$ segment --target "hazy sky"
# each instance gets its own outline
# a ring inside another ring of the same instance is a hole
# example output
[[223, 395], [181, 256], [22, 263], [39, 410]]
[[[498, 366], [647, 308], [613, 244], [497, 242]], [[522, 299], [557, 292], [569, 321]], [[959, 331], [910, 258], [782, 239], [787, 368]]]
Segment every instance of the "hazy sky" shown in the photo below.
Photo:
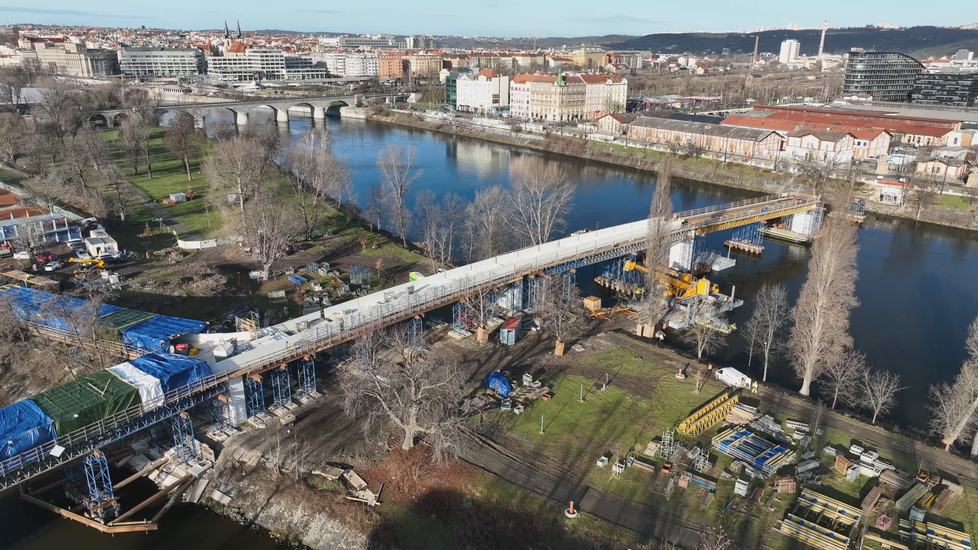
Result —
[[185, 0], [113, 2], [104, 1], [48, 0], [0, 5], [0, 22], [105, 26], [136, 26], [195, 29], [218, 28], [226, 18], [231, 26], [239, 19], [243, 29], [270, 29], [362, 33], [479, 35], [484, 36], [575, 36], [617, 34], [647, 34], [656, 32], [710, 30], [750, 30], [763, 26], [784, 27], [791, 23], [809, 27], [820, 26], [824, 18], [834, 25], [851, 26], [884, 23], [908, 25], [960, 25], [978, 19], [973, 0], [943, 0], [939, 9], [919, 9], [913, 0], [872, 0], [860, 2], [849, 0], [823, 0], [813, 4], [772, 0], [742, 2], [726, 0], [700, 0], [694, 4], [638, 2], [596, 2], [592, 0], [462, 0], [428, 0], [420, 2], [386, 0], [317, 2], [313, 0], [291, 0], [271, 3], [266, 0]]

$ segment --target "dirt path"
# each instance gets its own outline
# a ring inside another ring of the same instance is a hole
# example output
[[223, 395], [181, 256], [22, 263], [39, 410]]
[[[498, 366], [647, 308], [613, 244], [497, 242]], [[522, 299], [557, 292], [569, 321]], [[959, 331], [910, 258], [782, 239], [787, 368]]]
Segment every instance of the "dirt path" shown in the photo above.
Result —
[[126, 182], [125, 185], [129, 186], [132, 192], [141, 198], [139, 204], [149, 209], [155, 217], [162, 219], [162, 223], [181, 240], [202, 240], [201, 236], [181, 222], [177, 220], [167, 211], [160, 206], [152, 199], [148, 197], [130, 183]]

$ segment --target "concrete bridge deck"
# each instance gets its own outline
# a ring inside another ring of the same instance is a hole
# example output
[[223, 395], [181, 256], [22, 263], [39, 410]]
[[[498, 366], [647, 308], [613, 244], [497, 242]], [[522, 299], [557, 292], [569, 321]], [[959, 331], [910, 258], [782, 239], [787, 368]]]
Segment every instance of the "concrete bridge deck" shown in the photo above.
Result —
[[[494, 257], [360, 297], [277, 325], [284, 337], [211, 365], [214, 374], [190, 387], [180, 388], [167, 395], [163, 406], [152, 411], [145, 411], [139, 405], [58, 439], [57, 444], [65, 448], [58, 456], [52, 456], [53, 442], [0, 462], [0, 489], [15, 485], [135, 432], [226, 391], [230, 398], [232, 421], [236, 426], [247, 418], [244, 376], [273, 369], [421, 314], [456, 302], [474, 293], [519, 282], [523, 277], [564, 270], [609, 260], [643, 250], [647, 241], [648, 220], [642, 220], [568, 237]], [[668, 227], [678, 242], [694, 232], [710, 232], [817, 209], [822, 205], [817, 197], [797, 193], [762, 197], [675, 214]]]

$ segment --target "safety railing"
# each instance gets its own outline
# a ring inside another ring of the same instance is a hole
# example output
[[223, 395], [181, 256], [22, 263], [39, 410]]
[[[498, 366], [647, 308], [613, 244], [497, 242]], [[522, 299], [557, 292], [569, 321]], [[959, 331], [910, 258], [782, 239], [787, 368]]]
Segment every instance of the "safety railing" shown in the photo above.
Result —
[[[0, 475], [6, 474], [47, 455], [56, 443], [64, 447], [85, 444], [123, 426], [127, 425], [161, 407], [174, 407], [193, 395], [238, 377], [267, 369], [340, 344], [375, 330], [460, 300], [476, 292], [518, 281], [524, 276], [541, 272], [548, 267], [598, 255], [605, 252], [645, 242], [647, 225], [640, 223], [617, 226], [559, 240], [565, 245], [556, 247], [552, 252], [543, 253], [543, 245], [513, 252], [457, 269], [473, 271], [471, 275], [446, 280], [443, 284], [430, 283], [425, 287], [425, 281], [436, 281], [436, 276], [380, 292], [390, 297], [365, 309], [351, 309], [342, 318], [342, 323], [319, 323], [301, 332], [295, 341], [289, 340], [285, 348], [274, 350], [239, 364], [238, 368], [210, 375], [185, 386], [166, 392], [161, 406], [147, 410], [145, 404], [131, 407], [92, 424], [58, 437], [57, 441], [46, 444], [0, 462]], [[814, 197], [787, 197], [776, 195], [691, 211], [695, 213], [714, 212], [793, 198], [792, 204], [813, 201]], [[524, 253], [529, 261], [504, 264], [499, 261], [517, 259]], [[422, 287], [415, 292], [408, 291], [409, 286]], [[681, 231], [694, 228], [686, 224]], [[343, 305], [355, 306], [354, 301]], [[485, 271], [475, 271], [476, 266]]]

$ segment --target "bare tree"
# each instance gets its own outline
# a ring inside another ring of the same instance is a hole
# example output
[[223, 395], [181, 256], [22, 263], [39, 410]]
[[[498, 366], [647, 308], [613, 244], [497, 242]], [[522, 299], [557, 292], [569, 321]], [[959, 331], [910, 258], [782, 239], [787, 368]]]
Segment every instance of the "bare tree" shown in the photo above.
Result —
[[330, 140], [328, 132], [322, 129], [315, 129], [304, 134], [298, 144], [288, 150], [284, 163], [290, 175], [291, 189], [303, 221], [305, 237], [312, 238], [318, 229], [326, 206], [326, 199], [331, 196], [341, 197], [346, 192], [350, 178], [349, 172], [343, 164], [337, 160], [330, 150]]
[[782, 284], [776, 284], [764, 283], [755, 296], [755, 304], [753, 313], [745, 328], [746, 336], [751, 342], [751, 347], [755, 341], [760, 345], [764, 360], [762, 381], [766, 381], [769, 363], [770, 359], [779, 351], [783, 340], [780, 336], [788, 321], [790, 312], [787, 301], [787, 288]]
[[406, 235], [409, 221], [406, 200], [413, 184], [421, 175], [423, 171], [414, 167], [415, 157], [415, 152], [413, 148], [402, 148], [391, 146], [380, 152], [377, 165], [381, 173], [382, 183], [386, 192], [385, 196], [387, 208], [391, 216], [394, 229], [401, 238], [403, 246], [407, 246]]
[[44, 127], [58, 143], [64, 144], [66, 137], [75, 133], [86, 122], [81, 106], [83, 96], [79, 89], [69, 84], [58, 82], [43, 91], [36, 107], [46, 120]]
[[45, 230], [43, 226], [43, 222], [35, 222], [15, 225], [13, 242], [17, 250], [28, 252], [32, 262], [35, 257], [46, 245], [45, 238]]
[[659, 162], [656, 183], [648, 219], [648, 230], [645, 247], [645, 276], [643, 300], [637, 309], [639, 324], [656, 324], [661, 314], [661, 302], [664, 286], [660, 281], [663, 269], [667, 267], [670, 249], [672, 245], [671, 226], [672, 200], [671, 196], [672, 156], [666, 156]]
[[164, 134], [164, 146], [182, 161], [189, 181], [193, 181], [190, 165], [190, 158], [200, 156], [206, 138], [201, 130], [197, 128], [193, 115], [183, 111], [178, 113]]
[[[959, 374], [955, 379], [953, 386], [945, 396], [949, 401], [953, 401], [954, 407], [949, 407], [948, 414], [938, 421], [946, 424], [941, 430], [943, 434], [942, 442], [947, 450], [960, 438], [978, 410], [978, 318], [969, 325], [965, 343], [968, 355]], [[967, 406], [959, 405], [958, 400], [967, 401]]]
[[97, 172], [103, 172], [108, 165], [115, 167], [108, 144], [103, 136], [102, 132], [88, 128], [82, 128], [74, 137], [72, 141], [72, 145], [78, 152], [79, 156]]
[[840, 217], [829, 217], [813, 246], [806, 281], [802, 287], [799, 298], [791, 314], [793, 322], [788, 345], [793, 361], [793, 367], [802, 381], [799, 393], [806, 396], [810, 394], [811, 383], [822, 373], [827, 366], [839, 360], [845, 349], [851, 346], [852, 339], [848, 332], [851, 310], [858, 305], [855, 295], [855, 282], [858, 276], [856, 265], [856, 256], [858, 249], [856, 225]]
[[27, 87], [30, 80], [30, 74], [22, 67], [11, 67], [0, 70], [0, 104], [10, 108], [14, 114], [19, 113], [22, 100], [22, 90]]
[[569, 273], [546, 276], [540, 285], [534, 304], [534, 313], [539, 316], [543, 323], [543, 328], [552, 334], [556, 340], [555, 351], [556, 356], [563, 355], [565, 345], [569, 339], [574, 338], [578, 333], [584, 322], [583, 305], [579, 289], [571, 278]]
[[458, 404], [464, 389], [464, 378], [455, 363], [448, 358], [407, 341], [406, 331], [397, 330], [384, 337], [374, 334], [362, 337], [354, 342], [354, 356], [360, 358], [358, 367], [345, 369], [340, 373], [340, 384], [344, 391], [344, 410], [354, 418], [364, 420], [365, 435], [374, 438], [391, 428], [402, 435], [402, 449], [409, 450], [421, 439], [433, 448], [436, 457], [443, 458], [457, 454], [460, 441], [459, 432], [462, 424]]
[[813, 195], [820, 195], [824, 192], [829, 180], [834, 172], [840, 164], [836, 156], [830, 156], [812, 150], [798, 166], [799, 170], [807, 179], [812, 188]]
[[374, 183], [366, 189], [366, 204], [364, 210], [364, 215], [370, 226], [371, 232], [376, 227], [379, 231], [382, 227], [382, 219], [384, 212], [384, 188], [378, 183]]
[[441, 197], [442, 213], [445, 232], [445, 242], [446, 252], [442, 262], [447, 263], [454, 260], [455, 246], [465, 222], [466, 216], [466, 201], [458, 193], [450, 192], [445, 194]]
[[[970, 406], [974, 399], [972, 388], [968, 387], [960, 380], [960, 374], [953, 385], [944, 383], [929, 387], [930, 402], [928, 408], [931, 414], [929, 425], [933, 434], [937, 435], [945, 445], [945, 450], [949, 450], [958, 440], [961, 436], [958, 426], [962, 419], [967, 421]], [[969, 423], [965, 422], [962, 426], [962, 430]]]
[[901, 390], [900, 383], [900, 376], [889, 371], [865, 369], [863, 378], [862, 397], [864, 406], [872, 412], [872, 418], [871, 423], [874, 425], [879, 415], [888, 413], [896, 405], [896, 393]]
[[845, 351], [840, 359], [826, 366], [821, 378], [825, 387], [826, 394], [831, 396], [831, 409], [834, 409], [840, 399], [844, 405], [853, 406], [857, 405], [861, 395], [861, 387], [866, 369], [865, 355], [850, 349]]
[[417, 192], [415, 197], [414, 216], [415, 223], [421, 228], [421, 241], [431, 261], [432, 270], [436, 270], [439, 258], [443, 257], [444, 225], [442, 210], [432, 189], [422, 189]]
[[524, 244], [537, 245], [547, 242], [553, 237], [554, 232], [562, 230], [566, 225], [565, 217], [572, 207], [575, 185], [557, 165], [546, 163], [537, 163], [514, 182], [511, 194], [510, 224], [521, 238]]
[[718, 527], [711, 527], [700, 534], [700, 540], [695, 550], [728, 550], [732, 547], [733, 542], [722, 528]]
[[10, 113], [2, 113], [0, 116], [0, 159], [13, 164], [19, 154], [23, 149], [23, 142], [28, 132], [28, 125], [23, 117], [19, 115]]
[[466, 226], [468, 250], [468, 260], [488, 258], [499, 254], [508, 249], [509, 243], [508, 233], [505, 229], [508, 207], [506, 192], [499, 186], [493, 186], [476, 192], [474, 200], [467, 208], [468, 222]]
[[699, 301], [689, 304], [689, 316], [692, 321], [683, 329], [682, 334], [685, 341], [693, 346], [696, 352], [698, 359], [703, 359], [704, 355], [709, 355], [720, 349], [725, 343], [725, 334], [719, 331], [714, 327], [705, 321], [701, 322], [696, 322], [696, 320], [702, 318], [702, 310], [708, 306]]
[[227, 140], [216, 143], [203, 166], [203, 171], [211, 185], [214, 192], [210, 194], [218, 207], [224, 208], [233, 200], [237, 205], [239, 231], [243, 231], [248, 222], [245, 218], [245, 203], [254, 197], [261, 187], [266, 176], [272, 169], [270, 157], [266, 148], [259, 140], [248, 136], [236, 136]]
[[124, 153], [134, 176], [139, 174], [139, 167], [143, 161], [143, 141], [148, 139], [147, 133], [148, 129], [140, 125], [136, 122], [131, 122], [128, 117], [123, 122], [119, 129], [118, 138], [118, 144]]
[[273, 263], [286, 255], [288, 245], [301, 233], [301, 226], [291, 210], [286, 207], [285, 201], [271, 190], [259, 189], [248, 203], [244, 214], [243, 235], [250, 246], [253, 254], [261, 263], [264, 277], [267, 281]]

